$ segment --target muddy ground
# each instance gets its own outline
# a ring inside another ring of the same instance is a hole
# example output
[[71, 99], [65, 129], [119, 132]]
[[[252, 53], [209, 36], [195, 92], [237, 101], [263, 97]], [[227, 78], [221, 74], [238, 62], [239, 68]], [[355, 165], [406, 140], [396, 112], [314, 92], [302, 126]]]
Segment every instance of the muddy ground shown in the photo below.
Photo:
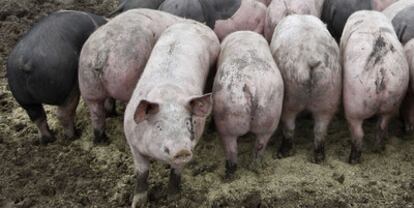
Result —
[[[285, 160], [272, 159], [279, 143], [278, 135], [274, 137], [266, 152], [263, 169], [253, 171], [246, 168], [250, 160], [253, 138], [248, 136], [239, 140], [239, 153], [240, 166], [236, 180], [229, 182], [223, 181], [224, 169], [224, 160], [223, 149], [215, 131], [208, 130], [196, 150], [194, 161], [190, 163], [183, 173], [183, 190], [178, 199], [169, 199], [165, 193], [169, 171], [165, 165], [153, 162], [150, 176], [150, 200], [149, 207], [414, 207], [414, 136], [403, 135], [400, 130], [401, 123], [394, 121], [391, 126], [391, 136], [387, 142], [386, 151], [381, 154], [373, 153], [372, 149], [374, 124], [371, 120], [365, 126], [367, 134], [362, 164], [353, 166], [346, 163], [350, 148], [349, 133], [342, 117], [338, 116], [330, 127], [327, 146], [327, 161], [320, 166], [310, 162], [312, 151], [312, 121], [304, 118], [298, 121], [296, 155]], [[58, 3], [58, 0], [0, 0], [0, 179], [0, 207], [126, 207], [130, 205], [133, 182], [133, 162], [122, 131], [122, 115], [108, 120], [108, 132], [112, 143], [107, 146], [93, 146], [91, 128], [87, 110], [82, 102], [78, 108], [76, 126], [83, 131], [80, 139], [70, 142], [64, 140], [61, 129], [56, 119], [54, 107], [47, 107], [51, 127], [57, 134], [58, 141], [45, 147], [37, 143], [37, 131], [24, 111], [15, 102], [7, 86], [5, 75], [5, 64], [7, 56], [16, 42], [31, 26], [39, 18], [59, 9], [78, 9], [107, 15], [116, 5], [116, 0], [73, 0], [70, 4]], [[119, 112], [123, 110], [121, 105]]]

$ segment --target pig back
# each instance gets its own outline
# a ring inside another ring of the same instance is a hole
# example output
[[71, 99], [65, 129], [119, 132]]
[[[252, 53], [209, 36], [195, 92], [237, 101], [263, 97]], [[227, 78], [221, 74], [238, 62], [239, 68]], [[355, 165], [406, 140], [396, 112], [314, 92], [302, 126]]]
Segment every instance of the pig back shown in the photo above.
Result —
[[167, 85], [176, 86], [187, 92], [189, 95], [200, 94], [205, 84], [210, 65], [215, 62], [219, 52], [219, 42], [216, 36], [212, 30], [203, 24], [192, 21], [187, 21], [189, 22], [176, 24], [170, 27], [163, 33], [158, 41], [155, 45], [141, 78], [135, 90], [142, 91], [144, 94], [158, 85]]
[[[397, 37], [392, 27], [391, 23], [382, 13], [374, 11], [360, 11], [351, 16], [345, 27], [341, 47], [344, 70], [344, 100], [352, 100], [350, 95], [363, 98], [366, 106], [377, 106], [381, 103], [389, 103], [383, 106], [383, 110], [390, 110], [394, 103], [398, 103], [400, 98], [403, 96], [407, 87], [409, 78], [409, 73], [408, 66], [402, 46]], [[358, 76], [358, 79], [353, 78]]]

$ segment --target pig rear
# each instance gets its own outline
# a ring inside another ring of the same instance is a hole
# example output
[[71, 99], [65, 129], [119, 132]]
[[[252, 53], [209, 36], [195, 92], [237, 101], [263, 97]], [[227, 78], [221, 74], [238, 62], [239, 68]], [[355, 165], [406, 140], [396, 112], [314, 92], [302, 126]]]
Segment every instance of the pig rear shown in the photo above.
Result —
[[225, 147], [226, 157], [226, 177], [229, 178], [234, 174], [237, 166], [237, 139], [250, 131], [256, 135], [256, 143], [253, 152], [254, 160], [252, 164], [259, 162], [270, 138], [278, 126], [282, 108], [284, 88], [282, 78], [278, 69], [273, 59], [268, 45], [265, 39], [257, 33], [245, 31], [233, 33], [224, 39], [221, 49], [222, 48], [218, 62], [218, 69], [213, 86], [214, 114], [214, 119], [217, 129]]
[[339, 60], [339, 49], [336, 43], [322, 22], [316, 17], [309, 15], [290, 15], [280, 22], [276, 28], [271, 43], [271, 48], [272, 54], [281, 72], [285, 86], [285, 96], [281, 121], [283, 126], [283, 136], [281, 145], [278, 152], [278, 157], [281, 158], [292, 155], [294, 151], [293, 144], [295, 128], [295, 121], [298, 114], [306, 109], [312, 113], [314, 120], [314, 162], [319, 163], [325, 159], [325, 141], [328, 125], [335, 114], [339, 105], [342, 86], [342, 72]]
[[344, 82], [343, 99], [346, 118], [348, 122], [352, 138], [352, 146], [349, 161], [351, 164], [360, 162], [364, 134], [362, 126], [364, 120], [378, 114], [378, 123], [376, 133], [376, 150], [381, 151], [385, 148], [385, 144], [384, 140], [387, 134], [387, 130], [390, 119], [398, 112], [398, 109], [407, 89], [409, 80], [409, 71], [407, 61], [404, 54], [403, 48], [394, 31], [391, 23], [382, 13], [374, 11], [360, 11], [353, 14], [346, 23], [341, 41], [341, 48], [344, 71]]

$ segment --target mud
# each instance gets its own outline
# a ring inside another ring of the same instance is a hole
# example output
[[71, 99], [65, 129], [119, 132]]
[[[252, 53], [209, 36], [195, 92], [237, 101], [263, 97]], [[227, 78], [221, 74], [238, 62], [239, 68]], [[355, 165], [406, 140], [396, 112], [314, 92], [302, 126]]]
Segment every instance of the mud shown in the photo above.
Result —
[[[228, 182], [223, 180], [225, 159], [223, 149], [216, 133], [209, 128], [195, 151], [195, 158], [184, 171], [182, 192], [177, 198], [167, 197], [166, 193], [169, 170], [165, 165], [153, 162], [149, 180], [150, 194], [148, 207], [393, 207], [414, 207], [414, 136], [401, 134], [401, 123], [394, 121], [391, 126], [391, 137], [387, 140], [386, 151], [380, 154], [373, 152], [375, 121], [368, 121], [365, 126], [366, 136], [362, 165], [350, 165], [346, 163], [350, 149], [349, 132], [343, 118], [339, 115], [334, 121], [329, 131], [326, 145], [327, 161], [321, 165], [311, 163], [313, 141], [312, 132], [312, 121], [305, 117], [298, 121], [295, 156], [280, 160], [272, 158], [281, 140], [277, 134], [272, 138], [272, 142], [266, 151], [262, 170], [246, 169], [250, 162], [254, 141], [250, 135], [239, 140], [239, 167], [235, 180]], [[108, 119], [108, 134], [112, 144], [105, 146], [93, 146], [92, 141], [93, 136], [86, 106], [82, 102], [78, 108], [76, 126], [83, 131], [80, 139], [70, 142], [63, 139], [62, 130], [57, 121], [54, 107], [47, 106], [47, 110], [50, 126], [57, 134], [58, 141], [45, 147], [37, 143], [37, 131], [24, 111], [17, 104], [9, 91], [5, 77], [5, 64], [7, 56], [16, 42], [31, 26], [38, 19], [53, 11], [60, 9], [76, 9], [102, 14], [108, 14], [117, 6], [115, 0], [0, 0], [0, 192], [0, 207], [129, 207], [133, 189], [133, 162], [122, 131], [122, 115]], [[122, 112], [124, 107], [120, 106], [117, 112]]]

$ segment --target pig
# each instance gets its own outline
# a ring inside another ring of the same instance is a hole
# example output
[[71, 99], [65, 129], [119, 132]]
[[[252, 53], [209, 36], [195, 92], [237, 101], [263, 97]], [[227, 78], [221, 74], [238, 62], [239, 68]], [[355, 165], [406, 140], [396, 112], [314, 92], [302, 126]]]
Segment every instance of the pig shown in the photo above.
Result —
[[220, 19], [215, 22], [214, 27], [214, 31], [217, 35], [221, 42], [224, 38], [228, 35], [233, 32], [246, 30], [256, 32], [260, 34], [263, 34], [265, 18], [266, 16], [266, 6], [258, 2], [250, 0], [242, 0], [240, 7], [230, 18], [226, 19]]
[[314, 162], [319, 163], [323, 162], [325, 158], [325, 140], [329, 124], [336, 112], [340, 103], [342, 87], [342, 70], [340, 64], [340, 56], [338, 46], [324, 24], [316, 17], [312, 15], [289, 15], [279, 23], [275, 30], [270, 46], [273, 56], [281, 72], [284, 83], [285, 91], [281, 121], [283, 130], [283, 136], [281, 144], [277, 154], [277, 158], [283, 158], [292, 155], [294, 151], [293, 144], [296, 117], [302, 111], [307, 110], [312, 113], [315, 122], [314, 127]]
[[224, 144], [226, 156], [226, 178], [231, 178], [236, 170], [237, 166], [237, 139], [241, 136], [249, 132], [255, 133], [256, 139], [256, 143], [253, 152], [253, 168], [260, 161], [270, 138], [278, 126], [282, 110], [283, 98], [284, 91], [282, 78], [279, 69], [274, 61], [267, 41], [260, 35], [256, 33], [248, 31], [239, 31], [231, 34], [224, 39], [221, 46], [221, 52], [219, 57], [217, 67], [218, 67], [213, 87], [213, 98], [214, 106], [213, 110], [214, 120], [220, 137]]
[[414, 38], [407, 43], [405, 44], [404, 49], [408, 63], [409, 67], [409, 71], [410, 77], [409, 86], [407, 90], [407, 93], [403, 101], [401, 108], [401, 116], [403, 120], [404, 126], [404, 130], [408, 133], [413, 133], [414, 129]]
[[413, 38], [414, 38], [414, 4], [402, 10], [392, 19], [392, 23], [396, 33], [400, 41], [403, 45], [405, 44]]
[[204, 22], [215, 31], [220, 40], [223, 40], [225, 36], [233, 32], [243, 30], [249, 30], [262, 34], [264, 23], [266, 10], [266, 6], [254, 0], [229, 0], [225, 1], [219, 0], [202, 1], [196, 0], [166, 0], [160, 5], [159, 10], [174, 14], [178, 16], [192, 19], [200, 22]]
[[266, 7], [269, 6], [272, 1], [273, 0], [256, 0], [259, 2], [263, 3]]
[[349, 160], [350, 164], [360, 163], [364, 134], [362, 126], [364, 120], [376, 115], [378, 116], [378, 120], [376, 132], [376, 143], [375, 147], [376, 151], [380, 151], [384, 150], [385, 146], [384, 138], [386, 137], [388, 125], [390, 120], [397, 112], [406, 92], [409, 81], [409, 71], [403, 48], [396, 35], [391, 23], [384, 14], [376, 11], [359, 11], [350, 16], [345, 26], [340, 46], [344, 73], [343, 100], [345, 115], [351, 134], [352, 145]]
[[206, 118], [211, 112], [213, 103], [211, 93], [202, 95], [210, 67], [215, 63], [220, 50], [219, 40], [211, 29], [199, 22], [185, 22], [172, 25], [163, 33], [154, 47], [140, 80], [135, 87], [133, 94], [126, 108], [124, 120], [124, 132], [133, 156], [136, 178], [136, 186], [132, 206], [140, 205], [145, 202], [147, 198], [149, 166], [149, 158], [155, 159], [170, 165], [171, 169], [169, 185], [169, 194], [177, 194], [180, 188], [181, 172], [185, 164], [192, 159], [193, 151], [203, 132]]
[[264, 30], [264, 35], [268, 42], [270, 43], [275, 28], [280, 21], [285, 17], [292, 14], [308, 14], [318, 16], [318, 11], [317, 13], [316, 5], [314, 0], [273, 0], [269, 6], [266, 13], [265, 23]]
[[372, 8], [373, 10], [378, 11], [382, 11], [387, 8], [391, 5], [394, 4], [394, 3], [400, 1], [398, 0], [371, 0]]
[[121, 0], [118, 7], [112, 12], [109, 15], [110, 17], [115, 15], [119, 13], [127, 11], [131, 9], [141, 8], [154, 9], [158, 9], [158, 7], [166, 0]]
[[324, 4], [322, 9], [321, 18], [327, 25], [329, 30], [335, 39], [339, 42], [345, 24], [350, 15], [355, 12], [361, 10], [374, 10], [381, 11], [393, 3], [398, 0], [325, 0]]
[[105, 133], [105, 100], [112, 98], [127, 103], [129, 100], [148, 59], [152, 49], [156, 41], [164, 30], [169, 26], [184, 20], [184, 19], [159, 11], [147, 9], [134, 9], [118, 15], [90, 36], [86, 42], [81, 52], [79, 63], [79, 84], [81, 95], [89, 109], [94, 133], [93, 143], [98, 144], [104, 144], [109, 142], [108, 138]]
[[414, 0], [400, 0], [392, 4], [382, 11], [390, 20], [394, 19], [394, 18], [398, 13], [404, 9], [413, 5], [414, 5]]
[[65, 10], [52, 13], [43, 18], [37, 23], [33, 27], [17, 44], [10, 54], [7, 63], [7, 76], [10, 89], [17, 102], [27, 113], [31, 121], [35, 123], [40, 134], [40, 143], [45, 144], [52, 142], [56, 139], [50, 130], [47, 121], [47, 117], [42, 104], [54, 105], [58, 107], [57, 115], [64, 129], [66, 139], [74, 139], [77, 135], [74, 124], [74, 120], [79, 99], [79, 91], [77, 81], [79, 54], [84, 43], [90, 35], [93, 32], [101, 25], [105, 24], [106, 20], [100, 16], [85, 12]]

